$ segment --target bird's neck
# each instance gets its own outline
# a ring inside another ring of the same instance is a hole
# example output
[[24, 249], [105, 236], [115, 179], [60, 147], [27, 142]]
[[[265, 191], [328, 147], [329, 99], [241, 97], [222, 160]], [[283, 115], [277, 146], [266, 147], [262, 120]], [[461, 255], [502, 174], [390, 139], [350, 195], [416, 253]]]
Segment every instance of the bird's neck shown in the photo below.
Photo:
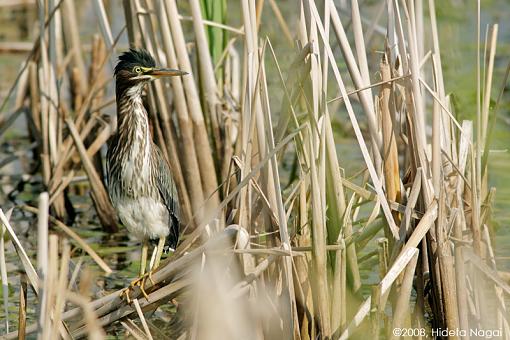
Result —
[[135, 138], [150, 139], [149, 131], [148, 114], [144, 107], [142, 99], [142, 91], [145, 84], [141, 83], [134, 84], [133, 86], [121, 86], [117, 82], [116, 91], [118, 122], [118, 133], [121, 139], [133, 140]]

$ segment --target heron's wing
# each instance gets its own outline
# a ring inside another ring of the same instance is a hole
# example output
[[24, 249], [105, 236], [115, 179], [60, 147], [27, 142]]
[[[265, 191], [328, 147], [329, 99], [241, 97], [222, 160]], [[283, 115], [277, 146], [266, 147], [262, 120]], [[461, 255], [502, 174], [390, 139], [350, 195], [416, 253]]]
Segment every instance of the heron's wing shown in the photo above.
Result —
[[164, 205], [166, 206], [170, 216], [169, 221], [170, 233], [167, 240], [171, 248], [175, 249], [178, 241], [179, 233], [180, 209], [178, 201], [178, 193], [168, 165], [166, 161], [156, 147], [157, 168], [156, 173], [157, 182], [156, 184]]

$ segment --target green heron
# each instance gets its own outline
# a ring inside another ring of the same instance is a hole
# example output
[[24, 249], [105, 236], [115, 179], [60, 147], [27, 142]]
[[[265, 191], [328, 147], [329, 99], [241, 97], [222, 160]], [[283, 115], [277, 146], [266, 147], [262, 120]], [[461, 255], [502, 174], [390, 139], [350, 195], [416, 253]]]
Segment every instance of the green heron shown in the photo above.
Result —
[[149, 243], [158, 243], [152, 255], [150, 271], [158, 267], [163, 251], [175, 250], [179, 236], [179, 211], [178, 198], [174, 182], [168, 165], [157, 145], [152, 141], [147, 113], [142, 100], [142, 92], [146, 84], [161, 77], [180, 76], [188, 73], [173, 69], [157, 68], [153, 57], [145, 49], [131, 49], [121, 54], [114, 71], [116, 82], [116, 98], [118, 121], [118, 128], [110, 142], [107, 154], [108, 187], [109, 195], [121, 221], [127, 228], [130, 233], [142, 241], [140, 277], [144, 277], [145, 273]]

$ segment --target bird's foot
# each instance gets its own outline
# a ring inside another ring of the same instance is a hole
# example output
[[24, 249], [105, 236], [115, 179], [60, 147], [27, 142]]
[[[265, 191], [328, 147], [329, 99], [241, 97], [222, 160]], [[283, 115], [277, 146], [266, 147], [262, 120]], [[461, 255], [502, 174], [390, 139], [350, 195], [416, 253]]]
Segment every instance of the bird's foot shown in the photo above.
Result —
[[138, 286], [143, 295], [147, 300], [149, 299], [148, 295], [145, 290], [145, 284], [148, 277], [152, 284], [154, 284], [154, 282], [152, 278], [152, 274], [153, 273], [149, 272], [133, 280], [128, 287], [122, 290], [120, 294], [121, 297], [125, 297], [128, 304], [132, 303], [131, 302], [131, 299], [130, 294], [134, 289], [134, 288]]

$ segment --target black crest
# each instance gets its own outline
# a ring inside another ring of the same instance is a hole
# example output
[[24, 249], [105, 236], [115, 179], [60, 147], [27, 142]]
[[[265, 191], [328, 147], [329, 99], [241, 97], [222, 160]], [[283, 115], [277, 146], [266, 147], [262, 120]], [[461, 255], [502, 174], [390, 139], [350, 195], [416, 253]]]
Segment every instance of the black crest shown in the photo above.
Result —
[[130, 48], [130, 50], [125, 52], [119, 56], [119, 61], [116, 66], [114, 72], [116, 76], [121, 70], [127, 70], [131, 71], [134, 66], [151, 67], [155, 67], [155, 61], [153, 57], [149, 53], [149, 52], [144, 49], [140, 49]]

